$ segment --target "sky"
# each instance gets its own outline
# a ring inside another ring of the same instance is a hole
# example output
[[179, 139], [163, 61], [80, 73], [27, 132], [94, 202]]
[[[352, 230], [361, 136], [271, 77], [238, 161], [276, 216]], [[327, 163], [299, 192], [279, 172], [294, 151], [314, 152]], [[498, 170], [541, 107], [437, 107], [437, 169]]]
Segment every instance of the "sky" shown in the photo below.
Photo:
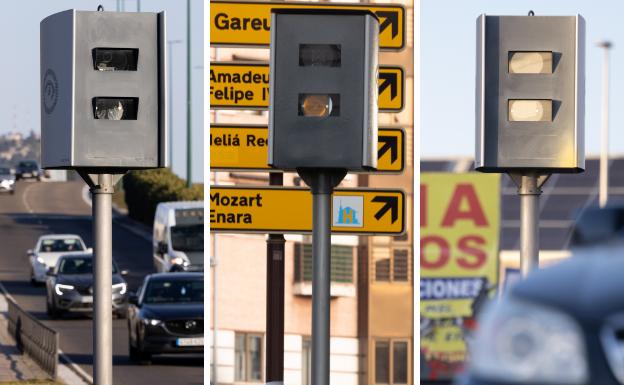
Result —
[[610, 61], [610, 154], [624, 154], [624, 131], [620, 129], [624, 124], [624, 109], [619, 107], [624, 101], [624, 78], [620, 69], [624, 63], [624, 30], [621, 17], [624, 10], [624, 3], [610, 0], [581, 1], [577, 0], [525, 0], [519, 1], [483, 0], [421, 0], [420, 40], [421, 84], [421, 157], [425, 159], [447, 157], [474, 156], [475, 111], [476, 19], [482, 13], [493, 15], [526, 15], [530, 9], [537, 15], [551, 15], [572, 16], [578, 14], [584, 17], [586, 24], [586, 38], [585, 151], [588, 156], [599, 154], [600, 143], [603, 50], [595, 44], [606, 39], [613, 43]]
[[[40, 95], [39, 24], [42, 19], [52, 14], [69, 9], [88, 10], [95, 11], [101, 3], [106, 11], [116, 11], [117, 0], [19, 0], [5, 3], [0, 18], [0, 35], [4, 36], [0, 65], [2, 93], [0, 97], [0, 133], [19, 132], [26, 134], [31, 131], [40, 132]], [[180, 0], [141, 0], [141, 12], [167, 11], [167, 40], [182, 40], [182, 43], [173, 45], [173, 93], [171, 106], [173, 110], [173, 171], [186, 179], [186, 6], [187, 2]], [[203, 57], [203, 28], [204, 0], [191, 0], [191, 59], [192, 101], [192, 181], [203, 182], [203, 78], [204, 74]], [[130, 12], [136, 11], [137, 0], [125, 0], [125, 11]]]

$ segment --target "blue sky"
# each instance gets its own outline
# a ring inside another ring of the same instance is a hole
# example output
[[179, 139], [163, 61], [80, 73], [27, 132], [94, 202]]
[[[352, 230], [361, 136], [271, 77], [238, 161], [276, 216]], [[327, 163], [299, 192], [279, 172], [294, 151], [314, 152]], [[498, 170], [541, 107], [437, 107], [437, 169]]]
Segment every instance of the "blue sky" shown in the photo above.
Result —
[[624, 29], [621, 24], [624, 11], [624, 3], [604, 0], [582, 1], [578, 0], [520, 1], [482, 0], [421, 0], [421, 154], [422, 158], [474, 155], [474, 90], [475, 86], [476, 18], [482, 13], [494, 15], [526, 15], [530, 9], [538, 15], [582, 15], [586, 22], [586, 111], [585, 124], [586, 154], [590, 155], [599, 153], [601, 116], [601, 93], [602, 49], [595, 46], [597, 41], [608, 39], [615, 45], [611, 51], [610, 149], [613, 154], [624, 154], [624, 132], [620, 129], [624, 123], [624, 109], [619, 107], [624, 101], [624, 78], [620, 69], [624, 63]]
[[[0, 133], [15, 131], [24, 133], [40, 131], [39, 62], [39, 24], [42, 19], [51, 14], [68, 9], [91, 10], [95, 11], [100, 3], [108, 11], [115, 11], [117, 0], [22, 0], [3, 3], [3, 8], [0, 18], [0, 33], [3, 45], [0, 67], [2, 91], [0, 98]], [[174, 45], [173, 62], [173, 128], [173, 164], [175, 172], [185, 178], [186, 174], [186, 0], [141, 0], [141, 11], [148, 12], [167, 11], [167, 40], [181, 39], [183, 43]], [[203, 14], [204, 0], [191, 0], [192, 86], [192, 97], [193, 181], [198, 182], [203, 181], [203, 46]], [[137, 4], [136, 0], [125, 0], [125, 11], [135, 11]]]

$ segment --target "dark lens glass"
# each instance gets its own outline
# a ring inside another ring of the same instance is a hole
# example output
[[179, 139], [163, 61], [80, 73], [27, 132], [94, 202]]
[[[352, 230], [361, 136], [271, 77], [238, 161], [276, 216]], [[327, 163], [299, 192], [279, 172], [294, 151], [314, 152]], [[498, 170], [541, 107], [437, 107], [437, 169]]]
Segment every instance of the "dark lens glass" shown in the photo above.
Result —
[[315, 66], [336, 67], [340, 67], [341, 63], [341, 46], [333, 44], [300, 44], [299, 49], [299, 66]]
[[94, 69], [101, 71], [137, 71], [138, 53], [138, 49], [105, 48], [104, 48], [95, 48], [93, 51]]
[[322, 118], [330, 116], [340, 116], [340, 94], [299, 94], [299, 103], [298, 114], [299, 116], [318, 117]]
[[137, 116], [139, 99], [137, 98], [98, 97], [97, 97], [93, 99], [94, 119], [115, 120], [136, 120]]

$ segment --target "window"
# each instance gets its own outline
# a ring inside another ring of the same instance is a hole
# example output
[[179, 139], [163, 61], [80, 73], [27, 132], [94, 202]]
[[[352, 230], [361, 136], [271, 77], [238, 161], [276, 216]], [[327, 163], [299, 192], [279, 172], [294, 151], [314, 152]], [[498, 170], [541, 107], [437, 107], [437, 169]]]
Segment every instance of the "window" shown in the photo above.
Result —
[[263, 336], [256, 334], [236, 333], [235, 338], [235, 381], [246, 382], [261, 382], [263, 375]]
[[411, 277], [410, 248], [386, 245], [373, 245], [373, 251], [372, 255], [374, 268], [374, 280], [380, 282], [410, 282]]
[[[331, 245], [331, 281], [339, 283], [353, 283], [353, 246]], [[295, 261], [294, 266], [295, 270], [294, 274], [296, 282], [308, 281], [312, 280], [312, 244], [295, 244]]]
[[384, 384], [395, 385], [408, 384], [409, 378], [409, 347], [408, 340], [376, 340], [375, 345], [374, 354], [375, 384]]
[[302, 343], [302, 385], [311, 385], [311, 357], [312, 343], [310, 337], [304, 337]]

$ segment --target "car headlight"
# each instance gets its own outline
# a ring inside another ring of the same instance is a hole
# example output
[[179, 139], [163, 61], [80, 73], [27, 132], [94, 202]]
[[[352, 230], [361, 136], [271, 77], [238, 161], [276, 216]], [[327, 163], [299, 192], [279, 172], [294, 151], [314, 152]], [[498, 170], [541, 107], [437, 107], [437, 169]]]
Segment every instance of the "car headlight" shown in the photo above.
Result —
[[55, 292], [60, 296], [64, 295], [63, 294], [63, 290], [69, 291], [74, 289], [74, 286], [70, 285], [60, 284], [56, 283], [58, 284], [55, 284]]
[[162, 322], [161, 320], [155, 319], [143, 319], [143, 323], [147, 325], [153, 326], [157, 326], [161, 324]]
[[123, 294], [122, 295], [126, 293], [127, 286], [126, 283], [119, 283], [117, 284], [113, 284], [112, 287], [113, 290], [119, 290], [119, 294]]
[[36, 259], [38, 263], [45, 265], [45, 261], [44, 260], [41, 256], [37, 256], [37, 258]]
[[548, 384], [552, 383], [581, 384], [588, 382], [588, 367], [585, 346], [581, 328], [571, 317], [554, 309], [510, 298], [506, 298], [488, 309], [481, 320], [471, 352], [470, 368], [472, 372], [482, 378], [510, 382], [535, 383]]

